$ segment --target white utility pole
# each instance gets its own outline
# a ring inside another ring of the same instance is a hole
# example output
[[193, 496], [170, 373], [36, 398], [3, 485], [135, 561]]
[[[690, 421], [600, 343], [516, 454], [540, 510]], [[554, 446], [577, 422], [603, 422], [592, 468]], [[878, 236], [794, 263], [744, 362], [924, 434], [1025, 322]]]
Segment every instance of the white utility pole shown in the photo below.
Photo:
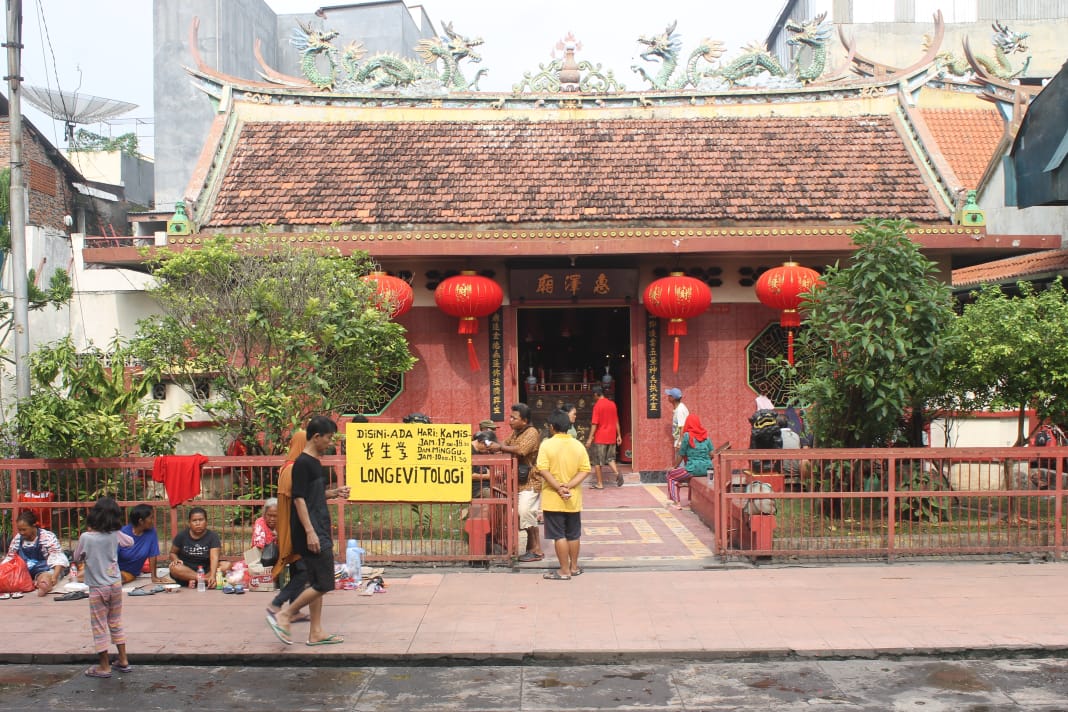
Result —
[[26, 240], [26, 213], [27, 209], [22, 144], [21, 90], [22, 0], [7, 0], [7, 42], [3, 45], [7, 48], [9, 101], [10, 171], [10, 223], [13, 294], [13, 323], [14, 353], [17, 397], [21, 400], [30, 397], [29, 367], [28, 298]]

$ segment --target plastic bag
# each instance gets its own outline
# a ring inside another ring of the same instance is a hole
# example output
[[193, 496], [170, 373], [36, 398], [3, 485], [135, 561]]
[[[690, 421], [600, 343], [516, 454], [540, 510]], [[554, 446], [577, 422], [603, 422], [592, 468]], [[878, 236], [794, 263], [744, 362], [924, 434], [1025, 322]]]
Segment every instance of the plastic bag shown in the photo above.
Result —
[[35, 587], [25, 562], [19, 556], [13, 556], [0, 563], [0, 593], [22, 593], [33, 591]]

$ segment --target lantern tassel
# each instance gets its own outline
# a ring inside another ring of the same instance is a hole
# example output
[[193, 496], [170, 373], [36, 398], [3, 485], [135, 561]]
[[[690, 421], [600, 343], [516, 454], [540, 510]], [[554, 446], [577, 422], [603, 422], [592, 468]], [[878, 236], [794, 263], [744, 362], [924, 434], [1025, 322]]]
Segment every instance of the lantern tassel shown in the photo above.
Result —
[[788, 364], [793, 367], [794, 363], [794, 331], [792, 328], [787, 330], [787, 350]]
[[479, 371], [480, 369], [479, 363], [472, 338], [467, 338], [467, 344], [469, 360], [469, 364], [472, 371]]
[[679, 354], [679, 337], [675, 335], [674, 342], [673, 367], [673, 372], [678, 372]]

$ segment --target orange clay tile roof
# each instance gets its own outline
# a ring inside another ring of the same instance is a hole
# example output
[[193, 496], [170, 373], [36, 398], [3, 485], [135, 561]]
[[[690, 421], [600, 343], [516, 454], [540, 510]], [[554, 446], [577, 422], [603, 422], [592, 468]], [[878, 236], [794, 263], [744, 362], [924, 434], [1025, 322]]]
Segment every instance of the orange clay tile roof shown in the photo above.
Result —
[[1004, 122], [996, 110], [991, 109], [921, 109], [922, 116], [937, 144], [937, 150], [940, 150], [959, 180], [962, 188], [975, 189], [992, 158], [1004, 131]]
[[970, 287], [985, 284], [995, 284], [1009, 281], [1024, 280], [1038, 276], [1068, 270], [1068, 250], [1060, 249], [1039, 252], [1007, 258], [953, 270], [952, 275], [952, 285], [956, 288]]
[[852, 221], [871, 216], [906, 217], [919, 222], [945, 220], [890, 117], [862, 117], [642, 119], [446, 122], [249, 122], [241, 128], [215, 202], [200, 216], [206, 228], [220, 228], [275, 224], [306, 225], [408, 225], [646, 221]]

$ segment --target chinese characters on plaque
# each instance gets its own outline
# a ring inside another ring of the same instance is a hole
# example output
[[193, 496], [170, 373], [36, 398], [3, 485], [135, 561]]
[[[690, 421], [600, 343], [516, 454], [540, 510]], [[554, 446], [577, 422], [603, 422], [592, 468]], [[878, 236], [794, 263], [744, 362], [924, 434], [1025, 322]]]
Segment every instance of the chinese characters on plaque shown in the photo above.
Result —
[[502, 422], [504, 418], [504, 342], [503, 309], [499, 309], [489, 316], [489, 331], [488, 346], [489, 350], [490, 400], [490, 418], [496, 422]]
[[659, 319], [651, 314], [646, 313], [646, 385], [647, 417], [651, 419], [660, 419], [662, 410], [662, 392], [660, 374], [660, 356]]
[[517, 269], [510, 271], [511, 300], [515, 301], [522, 300], [528, 303], [542, 301], [571, 301], [580, 299], [584, 301], [611, 300], [624, 300], [637, 297], [638, 270], [628, 269], [603, 269], [553, 268], [543, 270]]

